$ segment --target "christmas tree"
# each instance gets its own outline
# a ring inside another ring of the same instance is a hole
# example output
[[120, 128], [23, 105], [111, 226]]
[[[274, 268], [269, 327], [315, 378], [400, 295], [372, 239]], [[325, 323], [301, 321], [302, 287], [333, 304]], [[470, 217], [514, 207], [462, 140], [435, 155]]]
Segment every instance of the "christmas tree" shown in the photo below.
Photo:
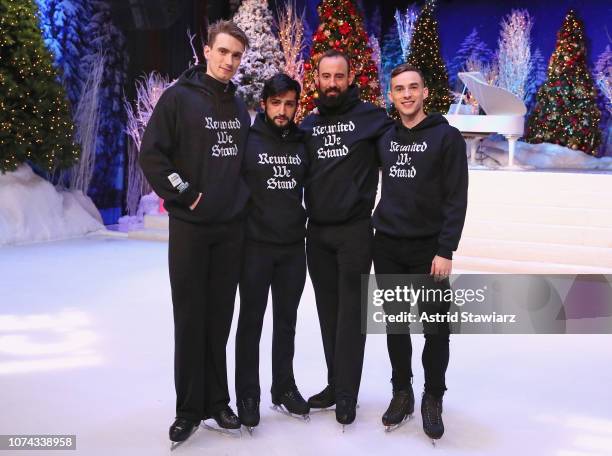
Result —
[[93, 68], [95, 60], [99, 59], [101, 51], [104, 55], [105, 63], [99, 100], [101, 113], [96, 152], [96, 167], [90, 187], [89, 194], [99, 210], [106, 224], [115, 223], [121, 213], [123, 186], [123, 165], [126, 152], [126, 114], [123, 102], [124, 87], [127, 77], [127, 68], [128, 60], [125, 37], [120, 29], [114, 24], [110, 3], [105, 0], [88, 0], [93, 15], [88, 19], [86, 33], [90, 45], [83, 59], [83, 67]]
[[457, 75], [459, 72], [466, 71], [466, 64], [470, 59], [478, 61], [485, 65], [490, 64], [493, 57], [493, 53], [485, 43], [480, 38], [477, 29], [473, 28], [469, 35], [463, 40], [449, 67], [449, 73], [451, 86], [454, 87], [457, 82]]
[[254, 109], [258, 107], [263, 87], [265, 81], [280, 71], [283, 64], [283, 53], [280, 48], [278, 40], [272, 32], [274, 22], [272, 14], [267, 5], [267, 0], [245, 0], [239, 8], [232, 20], [245, 32], [249, 40], [250, 46], [243, 55], [241, 64], [234, 78], [234, 82], [238, 85], [237, 94], [242, 97], [249, 108]]
[[368, 37], [363, 24], [363, 19], [354, 4], [349, 0], [323, 0], [318, 7], [320, 24], [314, 35], [309, 59], [304, 65], [304, 76], [303, 87], [297, 119], [300, 120], [316, 107], [314, 101], [317, 96], [314, 77], [318, 61], [322, 54], [329, 49], [335, 49], [348, 55], [351, 62], [351, 68], [355, 73], [355, 81], [360, 89], [360, 98], [364, 101], [371, 102], [379, 106], [383, 105], [378, 77], [377, 65], [372, 58], [372, 50], [368, 43]]
[[434, 16], [435, 0], [427, 0], [427, 1], [417, 20], [411, 46], [410, 53], [407, 59], [408, 63], [417, 67], [423, 72], [429, 92], [428, 98], [424, 101], [424, 108], [426, 112], [437, 112], [446, 113], [452, 101], [452, 97], [449, 86], [447, 69], [441, 53], [437, 22]]
[[405, 57], [402, 52], [398, 30], [396, 25], [392, 24], [383, 39], [382, 54], [382, 73], [380, 77], [381, 83], [381, 88], [386, 95], [389, 89], [388, 84], [391, 71], [397, 66], [404, 62]]
[[546, 82], [538, 89], [536, 106], [528, 122], [526, 138], [529, 142], [536, 143], [548, 142], [568, 147], [595, 155], [601, 140], [601, 135], [598, 127], [601, 115], [597, 105], [597, 92], [587, 66], [584, 25], [571, 10], [566, 16], [557, 37], [557, 44], [549, 63]]
[[0, 172], [15, 170], [19, 164], [28, 161], [47, 171], [68, 167], [78, 159], [79, 150], [73, 141], [73, 127], [70, 116], [70, 110], [64, 89], [57, 81], [58, 75], [52, 65], [52, 57], [44, 44], [38, 22], [36, 6], [31, 1], [15, 0], [0, 0]]

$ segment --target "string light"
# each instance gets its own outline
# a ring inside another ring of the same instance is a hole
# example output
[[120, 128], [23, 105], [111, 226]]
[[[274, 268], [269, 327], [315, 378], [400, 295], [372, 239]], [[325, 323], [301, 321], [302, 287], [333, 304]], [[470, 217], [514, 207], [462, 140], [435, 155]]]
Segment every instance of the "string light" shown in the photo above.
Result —
[[598, 127], [601, 114], [596, 103], [597, 93], [586, 61], [586, 45], [583, 23], [571, 9], [566, 16], [557, 36], [557, 44], [550, 60], [547, 72], [548, 76], [547, 80], [539, 89], [536, 97], [537, 103], [529, 120], [526, 139], [533, 143], [547, 142], [561, 145], [595, 155], [601, 141], [601, 133]]
[[79, 157], [79, 150], [73, 141], [73, 128], [70, 118], [70, 112], [63, 87], [57, 80], [55, 71], [52, 66], [51, 56], [44, 46], [38, 23], [37, 13], [34, 2], [19, 0], [1, 0], [0, 5], [0, 69], [0, 120], [0, 172], [15, 170], [19, 164], [28, 160], [48, 171], [61, 167], [68, 167]]

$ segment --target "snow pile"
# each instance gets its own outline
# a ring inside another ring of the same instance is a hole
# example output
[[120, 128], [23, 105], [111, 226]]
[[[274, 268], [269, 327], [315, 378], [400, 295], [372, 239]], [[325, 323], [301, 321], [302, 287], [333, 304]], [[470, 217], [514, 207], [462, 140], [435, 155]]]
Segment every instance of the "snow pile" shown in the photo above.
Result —
[[[605, 157], [597, 158], [580, 151], [554, 144], [547, 143], [535, 144], [518, 141], [516, 145], [514, 158], [515, 164], [526, 168], [547, 169], [599, 170], [612, 170], [612, 157]], [[508, 142], [487, 138], [482, 141], [479, 151], [482, 159], [478, 162], [488, 168], [497, 168], [507, 166], [508, 162]]]
[[23, 164], [15, 171], [0, 175], [0, 245], [56, 240], [81, 236], [104, 228], [100, 214], [90, 199], [79, 191], [67, 191], [57, 190], [51, 183], [36, 175], [28, 165]]
[[124, 216], [118, 219], [118, 226], [119, 231], [124, 232], [144, 229], [144, 215], [160, 215], [160, 198], [153, 192], [150, 193], [143, 196], [140, 200], [136, 216]]

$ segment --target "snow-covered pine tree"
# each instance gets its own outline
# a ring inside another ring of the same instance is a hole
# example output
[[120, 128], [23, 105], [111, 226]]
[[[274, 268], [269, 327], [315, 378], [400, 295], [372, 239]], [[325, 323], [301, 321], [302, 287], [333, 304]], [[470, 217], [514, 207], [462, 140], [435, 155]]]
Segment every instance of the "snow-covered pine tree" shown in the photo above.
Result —
[[602, 115], [600, 124], [602, 133], [602, 143], [600, 149], [600, 155], [612, 155], [612, 51], [609, 44], [599, 56], [597, 60], [593, 71], [596, 83], [599, 89], [598, 105]]
[[457, 74], [462, 71], [465, 71], [468, 60], [478, 60], [483, 66], [490, 65], [492, 59], [494, 55], [492, 51], [482, 40], [479, 36], [477, 29], [473, 28], [471, 32], [465, 37], [449, 66], [449, 79], [451, 87], [455, 87], [457, 80]]
[[535, 96], [539, 87], [546, 81], [546, 63], [539, 48], [536, 48], [531, 58], [531, 70], [526, 83], [526, 88], [525, 103], [529, 113], [535, 104]]
[[39, 7], [40, 24], [46, 46], [54, 56], [54, 66], [60, 70], [60, 78], [65, 89], [74, 113], [78, 104], [83, 86], [90, 73], [90, 68], [82, 68], [82, 59], [87, 53], [89, 47], [88, 38], [85, 32], [91, 14], [90, 3], [86, 0], [36, 0]]
[[380, 76], [381, 86], [381, 90], [384, 96], [385, 101], [388, 105], [390, 102], [387, 97], [389, 79], [391, 71], [397, 66], [404, 62], [404, 56], [402, 53], [397, 25], [393, 23], [383, 38], [381, 55], [382, 53], [381, 61], [382, 71]]
[[249, 108], [254, 109], [258, 106], [265, 80], [271, 77], [282, 69], [283, 61], [283, 55], [277, 37], [272, 33], [274, 20], [271, 12], [268, 7], [267, 0], [245, 0], [232, 19], [245, 33], [249, 39], [250, 45], [243, 56], [241, 64], [233, 80], [238, 85], [237, 94], [242, 97]]
[[106, 64], [103, 75], [100, 93], [100, 107], [101, 113], [96, 152], [96, 167], [89, 193], [101, 213], [106, 224], [115, 223], [121, 213], [123, 180], [123, 166], [126, 143], [125, 127], [126, 123], [126, 115], [123, 102], [123, 97], [128, 59], [126, 51], [125, 38], [122, 32], [113, 22], [110, 3], [106, 0], [89, 0], [92, 11], [87, 23], [86, 36], [90, 44], [88, 53], [82, 60], [83, 69], [93, 68], [92, 61], [98, 58], [99, 52], [103, 52]]

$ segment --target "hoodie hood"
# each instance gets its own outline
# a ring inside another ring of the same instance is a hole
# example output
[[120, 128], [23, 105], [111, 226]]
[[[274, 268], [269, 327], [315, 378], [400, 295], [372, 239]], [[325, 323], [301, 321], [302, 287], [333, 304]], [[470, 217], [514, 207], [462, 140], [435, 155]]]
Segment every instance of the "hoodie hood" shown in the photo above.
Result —
[[360, 94], [359, 88], [355, 84], [349, 86], [345, 92], [339, 95], [339, 104], [336, 106], [331, 106], [325, 103], [325, 98], [321, 97], [317, 98], [315, 103], [319, 111], [323, 115], [337, 115], [346, 113], [360, 102], [359, 94]]
[[264, 136], [280, 140], [292, 142], [298, 142], [302, 140], [304, 135], [303, 131], [298, 128], [292, 120], [287, 126], [282, 128], [278, 127], [269, 121], [265, 113], [258, 113], [251, 128], [251, 130]]
[[406, 128], [400, 120], [397, 124], [399, 129], [408, 132], [412, 132], [417, 131], [424, 130], [435, 127], [442, 124], [448, 124], [447, 120], [442, 114], [438, 113], [431, 113], [419, 123], [412, 128]]
[[230, 81], [226, 84], [221, 82], [206, 74], [206, 65], [196, 65], [185, 70], [179, 78], [177, 84], [196, 88], [205, 91], [206, 93], [219, 95], [226, 94], [233, 96], [236, 90], [236, 86]]

